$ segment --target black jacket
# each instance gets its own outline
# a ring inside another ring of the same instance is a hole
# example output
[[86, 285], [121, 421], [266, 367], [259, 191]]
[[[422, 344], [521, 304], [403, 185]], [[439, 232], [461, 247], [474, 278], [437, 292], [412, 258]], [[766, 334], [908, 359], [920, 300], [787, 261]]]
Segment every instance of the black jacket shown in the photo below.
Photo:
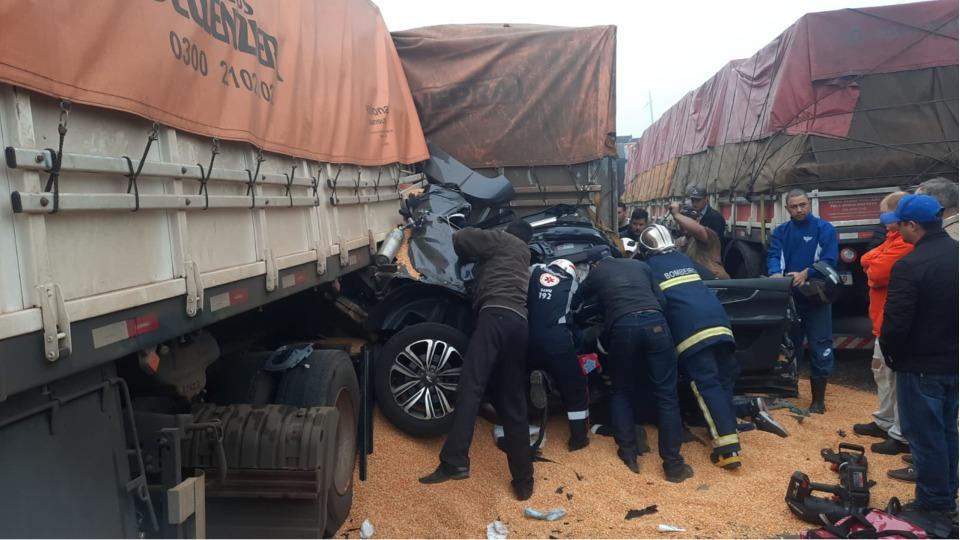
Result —
[[895, 371], [922, 373], [958, 373], [958, 300], [960, 272], [960, 253], [957, 241], [951, 239], [944, 230], [925, 235], [915, 246], [914, 250], [895, 263], [892, 270], [879, 340], [888, 366]]
[[634, 259], [619, 259], [608, 257], [600, 261], [597, 266], [591, 269], [587, 277], [580, 286], [577, 296], [585, 301], [594, 298], [603, 305], [605, 326], [609, 329], [615, 321], [624, 315], [637, 311], [650, 310], [662, 311], [666, 305], [666, 299], [657, 284], [650, 266], [644, 262]]
[[699, 223], [703, 226], [714, 230], [723, 244], [724, 240], [725, 219], [719, 212], [709, 206], [706, 206], [702, 217], [700, 218]]
[[478, 312], [485, 307], [502, 307], [513, 311], [526, 318], [527, 313], [526, 304], [529, 275], [530, 255], [529, 247], [522, 240], [503, 230], [486, 230], [475, 228], [467, 228], [456, 232], [453, 237], [453, 248], [462, 262], [476, 262], [473, 272], [475, 281], [472, 290], [472, 298], [474, 309]]

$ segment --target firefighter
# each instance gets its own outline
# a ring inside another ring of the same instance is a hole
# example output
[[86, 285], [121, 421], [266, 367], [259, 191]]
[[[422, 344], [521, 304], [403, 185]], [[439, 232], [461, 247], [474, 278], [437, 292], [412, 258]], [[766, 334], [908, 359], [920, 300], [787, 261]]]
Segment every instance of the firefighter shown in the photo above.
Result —
[[638, 241], [638, 252], [650, 267], [657, 282], [667, 301], [665, 315], [676, 346], [681, 372], [690, 382], [690, 386], [709, 429], [713, 442], [712, 461], [718, 466], [731, 470], [741, 467], [741, 449], [737, 428], [736, 410], [733, 401], [733, 389], [739, 370], [734, 354], [735, 345], [730, 323], [723, 307], [715, 295], [706, 287], [689, 257], [678, 251], [668, 230], [660, 225], [652, 225], [642, 232]]
[[[569, 424], [568, 450], [572, 452], [588, 446], [588, 396], [587, 379], [577, 360], [576, 349], [571, 328], [571, 303], [578, 287], [578, 276], [576, 266], [566, 259], [558, 259], [546, 264], [532, 265], [527, 300], [529, 328], [528, 366], [533, 369], [545, 371], [555, 383], [566, 411]], [[543, 374], [535, 370], [531, 375], [531, 397], [535, 408], [546, 408], [546, 394]]]

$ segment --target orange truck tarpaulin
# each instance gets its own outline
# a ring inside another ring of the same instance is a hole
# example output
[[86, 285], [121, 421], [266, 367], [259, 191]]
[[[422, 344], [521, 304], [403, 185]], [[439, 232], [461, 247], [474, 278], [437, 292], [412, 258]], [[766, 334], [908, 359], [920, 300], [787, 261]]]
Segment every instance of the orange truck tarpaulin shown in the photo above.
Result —
[[370, 166], [423, 161], [429, 157], [424, 137], [395, 47], [377, 7], [367, 0], [95, 0], [0, 0], [0, 81], [75, 102], [124, 111], [200, 135], [247, 142], [270, 151], [319, 161]]

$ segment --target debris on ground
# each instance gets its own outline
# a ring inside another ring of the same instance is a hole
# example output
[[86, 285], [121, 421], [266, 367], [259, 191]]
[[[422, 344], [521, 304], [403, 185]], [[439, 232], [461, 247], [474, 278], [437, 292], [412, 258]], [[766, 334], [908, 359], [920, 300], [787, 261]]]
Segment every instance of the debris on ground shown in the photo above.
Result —
[[628, 510], [623, 520], [629, 520], [653, 514], [658, 512], [657, 505], [653, 504], [648, 506], [641, 509], [632, 509]]
[[584, 480], [585, 476], [580, 474], [580, 473], [575, 471], [575, 474], [578, 481], [580, 481]]
[[709, 490], [709, 485], [707, 484], [699, 484], [696, 489], [698, 490], [696, 491], [705, 491]]
[[505, 524], [498, 520], [495, 520], [487, 525], [486, 530], [486, 536], [488, 540], [504, 540], [508, 538], [508, 530]]
[[658, 532], [686, 532], [686, 529], [672, 525], [666, 524], [659, 524], [657, 527]]
[[369, 519], [365, 519], [362, 524], [360, 528], [360, 537], [363, 539], [368, 539], [374, 537], [374, 528], [372, 524]]
[[555, 491], [556, 494], [562, 494], [564, 490], [564, 486], [559, 486]]
[[566, 514], [566, 512], [561, 506], [544, 511], [537, 510], [527, 506], [524, 510], [524, 515], [531, 518], [548, 521], [556, 521], [563, 518]]
[[842, 429], [839, 429], [837, 432], [838, 436], [842, 438], [845, 438], [847, 435], [846, 431]]
[[571, 493], [567, 493], [566, 496], [568, 501], [571, 501], [573, 499], [574, 495]]

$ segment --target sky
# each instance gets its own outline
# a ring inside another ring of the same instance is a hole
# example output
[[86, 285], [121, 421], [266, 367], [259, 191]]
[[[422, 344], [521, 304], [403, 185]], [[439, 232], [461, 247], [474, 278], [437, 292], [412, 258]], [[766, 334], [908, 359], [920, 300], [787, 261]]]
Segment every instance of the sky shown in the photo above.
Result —
[[769, 42], [805, 13], [907, 2], [891, 0], [534, 0], [372, 0], [380, 9], [388, 28], [392, 31], [442, 24], [499, 23], [518, 23], [571, 26], [617, 25], [617, 134], [638, 137], [650, 123], [677, 101], [707, 80], [730, 60], [749, 57]]

